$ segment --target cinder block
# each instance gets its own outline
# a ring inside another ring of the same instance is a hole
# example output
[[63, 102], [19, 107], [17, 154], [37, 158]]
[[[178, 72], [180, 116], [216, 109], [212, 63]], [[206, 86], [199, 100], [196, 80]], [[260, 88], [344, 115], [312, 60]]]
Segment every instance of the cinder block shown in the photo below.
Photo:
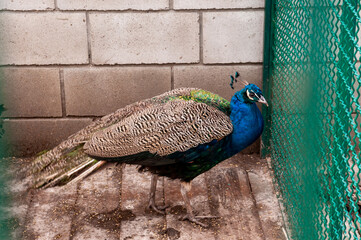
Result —
[[119, 1], [109, 0], [101, 1], [101, 3], [97, 0], [76, 0], [78, 1], [70, 0], [58, 0], [57, 3], [59, 9], [66, 10], [126, 10], [130, 9], [139, 10], [152, 10], [167, 9], [169, 6], [169, 0], [136, 0], [138, 1], [130, 0], [125, 0]]
[[174, 84], [175, 88], [184, 87], [195, 87], [210, 91], [218, 94], [228, 100], [230, 100], [234, 93], [244, 87], [241, 83], [234, 83], [234, 91], [230, 86], [230, 75], [234, 75], [237, 70], [240, 75], [239, 79], [243, 79], [249, 82], [249, 83], [253, 83], [262, 88], [262, 65], [237, 65], [233, 66], [174, 66]]
[[20, 120], [12, 119], [4, 121], [4, 128], [5, 132], [4, 136], [0, 139], [0, 143], [3, 148], [2, 153], [9, 156], [32, 156], [42, 151], [51, 149], [72, 134], [91, 123], [92, 119], [48, 119], [36, 120], [38, 119]]
[[98, 13], [90, 14], [91, 44], [92, 58], [93, 64], [113, 64], [172, 63], [192, 63], [199, 62], [199, 18], [198, 13], [170, 12], [153, 12], [151, 13]]
[[263, 58], [264, 13], [263, 11], [255, 11], [220, 12], [208, 12], [203, 14], [203, 49], [204, 63], [237, 63], [258, 62], [262, 62]]
[[2, 102], [7, 109], [2, 116], [5, 117], [40, 117], [61, 116], [62, 114], [60, 85], [59, 74], [59, 70], [52, 68], [0, 68], [0, 79], [2, 90]]
[[0, 10], [50, 10], [54, 9], [54, 0], [1, 0], [0, 3]]
[[263, 8], [264, 6], [264, 0], [221, 0], [223, 1], [215, 0], [174, 0], [174, 9], [223, 9], [244, 8]]
[[0, 15], [0, 33], [1, 31], [0, 41], [2, 48], [0, 64], [5, 65], [13, 64], [18, 65], [53, 64], [81, 64], [88, 63], [87, 33], [86, 28], [86, 17], [84, 13], [40, 12], [32, 13], [10, 12], [2, 12]]
[[97, 116], [107, 114], [112, 112], [131, 103], [157, 95], [170, 90], [171, 86], [171, 72], [169, 67], [116, 67], [114, 68], [73, 68], [64, 70], [64, 76], [66, 107], [67, 115]]

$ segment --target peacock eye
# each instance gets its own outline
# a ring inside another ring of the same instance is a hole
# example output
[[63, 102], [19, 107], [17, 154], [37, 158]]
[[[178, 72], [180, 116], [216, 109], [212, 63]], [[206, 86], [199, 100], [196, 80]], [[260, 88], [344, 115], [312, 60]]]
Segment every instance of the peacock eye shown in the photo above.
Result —
[[251, 98], [255, 97], [255, 93], [251, 92], [249, 93], [249, 97], [253, 97]]

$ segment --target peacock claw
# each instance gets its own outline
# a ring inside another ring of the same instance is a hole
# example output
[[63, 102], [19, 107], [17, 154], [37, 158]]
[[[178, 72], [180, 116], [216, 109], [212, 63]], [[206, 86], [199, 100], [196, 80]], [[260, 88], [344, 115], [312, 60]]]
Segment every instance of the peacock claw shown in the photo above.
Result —
[[187, 220], [194, 223], [206, 228], [210, 227], [209, 226], [209, 225], [203, 223], [197, 220], [200, 219], [207, 219], [220, 218], [217, 216], [193, 216], [189, 214], [186, 214], [186, 215], [180, 218], [179, 220], [183, 220], [181, 221]]

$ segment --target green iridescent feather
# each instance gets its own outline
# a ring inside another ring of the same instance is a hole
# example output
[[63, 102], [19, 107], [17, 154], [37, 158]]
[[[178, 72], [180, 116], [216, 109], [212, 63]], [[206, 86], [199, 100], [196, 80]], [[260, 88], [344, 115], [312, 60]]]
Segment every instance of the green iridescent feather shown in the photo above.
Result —
[[204, 103], [217, 109], [223, 112], [227, 115], [231, 114], [230, 113], [230, 102], [227, 100], [216, 94], [201, 89], [197, 89], [190, 92], [190, 95], [184, 95], [176, 97], [172, 96], [171, 96], [167, 99], [165, 99], [165, 101], [169, 101], [175, 99], [182, 99], [187, 101], [192, 100], [196, 102]]

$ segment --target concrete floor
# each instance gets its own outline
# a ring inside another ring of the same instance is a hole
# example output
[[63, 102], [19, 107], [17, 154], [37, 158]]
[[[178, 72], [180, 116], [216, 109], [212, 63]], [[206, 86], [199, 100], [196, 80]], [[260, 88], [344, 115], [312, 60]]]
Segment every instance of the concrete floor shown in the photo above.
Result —
[[159, 179], [156, 199], [159, 205], [169, 205], [166, 211], [166, 216], [147, 209], [148, 193], [150, 186], [150, 175], [137, 173], [136, 167], [108, 164], [79, 183], [42, 190], [28, 190], [28, 180], [21, 177], [17, 168], [23, 169], [28, 164], [29, 160], [17, 159], [11, 174], [17, 176], [11, 183], [10, 190], [15, 197], [9, 209], [11, 216], [10, 221], [15, 223], [13, 234], [14, 239], [34, 239], [49, 240], [68, 239], [72, 240], [89, 239], [103, 240], [160, 239], [194, 239], [221, 240], [225, 239], [266, 240], [286, 239], [284, 233], [280, 210], [272, 184], [272, 179], [266, 161], [261, 159], [256, 155], [238, 155], [225, 161], [206, 173], [199, 176], [192, 182], [191, 201], [194, 210], [200, 215], [214, 215], [220, 218], [205, 221], [210, 227], [204, 228], [189, 222], [177, 220], [185, 213], [184, 205], [180, 192], [180, 182], [163, 178]]

